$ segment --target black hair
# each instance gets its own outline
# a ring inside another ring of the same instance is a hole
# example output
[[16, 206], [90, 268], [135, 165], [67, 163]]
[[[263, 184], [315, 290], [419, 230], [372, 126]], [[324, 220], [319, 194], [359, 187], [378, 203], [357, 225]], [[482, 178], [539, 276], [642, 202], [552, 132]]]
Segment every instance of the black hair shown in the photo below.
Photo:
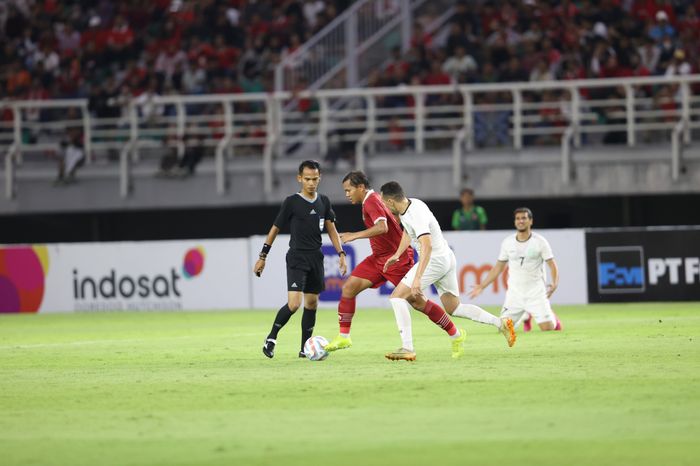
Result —
[[352, 171], [345, 175], [342, 181], [343, 183], [349, 181], [351, 186], [356, 187], [360, 185], [364, 185], [366, 189], [370, 189], [371, 187], [369, 180], [367, 176], [364, 172], [360, 171]]
[[300, 176], [303, 172], [304, 168], [307, 168], [313, 170], [318, 170], [320, 174], [321, 170], [320, 164], [318, 161], [314, 160], [304, 160], [299, 166], [298, 172]]
[[519, 207], [514, 210], [514, 217], [519, 213], [526, 213], [531, 221], [533, 218], [533, 214], [531, 210], [529, 208], [525, 207]]
[[469, 195], [474, 196], [474, 190], [470, 188], [463, 188], [460, 192], [460, 196], [464, 195], [466, 193], [471, 194]]
[[390, 198], [396, 201], [400, 201], [406, 197], [403, 190], [399, 183], [395, 181], [391, 181], [385, 184], [380, 187], [382, 196]]

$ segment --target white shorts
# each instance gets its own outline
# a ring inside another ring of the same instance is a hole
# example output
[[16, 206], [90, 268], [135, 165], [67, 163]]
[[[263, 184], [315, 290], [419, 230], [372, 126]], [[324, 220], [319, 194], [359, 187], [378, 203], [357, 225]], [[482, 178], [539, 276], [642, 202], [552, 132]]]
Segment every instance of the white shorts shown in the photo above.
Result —
[[[448, 292], [459, 298], [459, 288], [457, 280], [456, 265], [456, 258], [451, 250], [448, 255], [432, 256], [421, 279], [421, 287], [424, 291], [431, 285], [435, 285], [440, 296]], [[418, 261], [403, 278], [401, 282], [410, 288], [412, 285], [418, 266]]]
[[545, 293], [528, 296], [514, 293], [509, 290], [506, 294], [506, 298], [501, 313], [501, 317], [510, 317], [516, 324], [524, 317], [526, 313], [531, 315], [537, 324], [548, 322], [556, 324], [556, 319]]

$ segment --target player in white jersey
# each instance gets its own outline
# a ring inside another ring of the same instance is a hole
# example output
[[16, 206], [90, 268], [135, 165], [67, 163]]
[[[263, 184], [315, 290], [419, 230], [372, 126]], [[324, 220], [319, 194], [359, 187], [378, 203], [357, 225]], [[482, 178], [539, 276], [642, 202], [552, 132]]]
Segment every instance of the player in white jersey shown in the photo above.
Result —
[[[501, 314], [502, 317], [510, 317], [518, 325], [524, 323], [524, 331], [529, 331], [529, 322], [531, 316], [542, 330], [561, 330], [563, 326], [550, 307], [549, 299], [558, 286], [559, 277], [558, 268], [548, 241], [541, 235], [532, 231], [533, 217], [530, 208], [522, 207], [514, 210], [514, 221], [517, 232], [504, 239], [501, 246], [497, 264], [489, 273], [484, 281], [474, 287], [469, 296], [473, 299], [495, 280], [508, 264], [508, 288]], [[546, 285], [545, 263], [549, 266], [551, 281], [550, 285]]]
[[[462, 342], [465, 337], [463, 329], [452, 333], [451, 329], [454, 325], [446, 314], [466, 318], [495, 326], [504, 334], [510, 347], [514, 344], [516, 337], [512, 321], [509, 317], [499, 318], [474, 305], [460, 303], [455, 255], [444, 238], [439, 224], [426, 204], [418, 199], [406, 197], [400, 185], [392, 181], [381, 186], [382, 200], [392, 213], [399, 216], [404, 229], [404, 234], [398, 249], [383, 267], [385, 271], [399, 260], [402, 254], [411, 243], [415, 242], [419, 255], [419, 260], [403, 278], [392, 294], [390, 301], [396, 317], [402, 339], [402, 348], [395, 352], [387, 354], [388, 359], [409, 359], [401, 356], [409, 352], [415, 358], [413, 347], [410, 316], [408, 305], [426, 314], [434, 322], [443, 327], [453, 339], [453, 357], [458, 358], [463, 354]], [[426, 299], [422, 290], [434, 284], [440, 296], [444, 309], [435, 303]]]

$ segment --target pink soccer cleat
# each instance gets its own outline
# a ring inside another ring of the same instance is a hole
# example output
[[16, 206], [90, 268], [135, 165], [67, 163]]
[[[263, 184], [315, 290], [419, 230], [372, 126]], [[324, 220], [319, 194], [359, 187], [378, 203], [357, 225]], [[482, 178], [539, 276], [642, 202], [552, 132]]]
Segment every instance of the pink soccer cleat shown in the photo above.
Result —
[[554, 314], [556, 321], [555, 331], [561, 331], [563, 330], [563, 326], [561, 322], [556, 314]]
[[523, 332], [530, 332], [532, 328], [532, 316], [530, 315], [528, 315], [527, 319], [524, 320], [523, 325]]

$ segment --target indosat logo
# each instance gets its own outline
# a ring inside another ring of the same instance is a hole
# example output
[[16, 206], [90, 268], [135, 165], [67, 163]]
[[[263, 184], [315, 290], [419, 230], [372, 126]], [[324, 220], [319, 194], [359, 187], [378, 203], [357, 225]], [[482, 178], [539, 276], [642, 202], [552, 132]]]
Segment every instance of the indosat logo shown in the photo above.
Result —
[[193, 279], [203, 272], [205, 260], [205, 253], [203, 248], [197, 247], [186, 251], [181, 268], [171, 267], [168, 273], [151, 275], [145, 274], [137, 275], [123, 274], [112, 268], [106, 275], [97, 277], [81, 275], [77, 269], [73, 269], [73, 292], [76, 310], [173, 310], [182, 308], [181, 298], [180, 281], [183, 277], [187, 280]]
[[43, 301], [45, 287], [45, 280], [49, 267], [48, 251], [46, 246], [34, 246], [30, 247], [14, 247], [0, 248], [0, 313], [37, 313]]

